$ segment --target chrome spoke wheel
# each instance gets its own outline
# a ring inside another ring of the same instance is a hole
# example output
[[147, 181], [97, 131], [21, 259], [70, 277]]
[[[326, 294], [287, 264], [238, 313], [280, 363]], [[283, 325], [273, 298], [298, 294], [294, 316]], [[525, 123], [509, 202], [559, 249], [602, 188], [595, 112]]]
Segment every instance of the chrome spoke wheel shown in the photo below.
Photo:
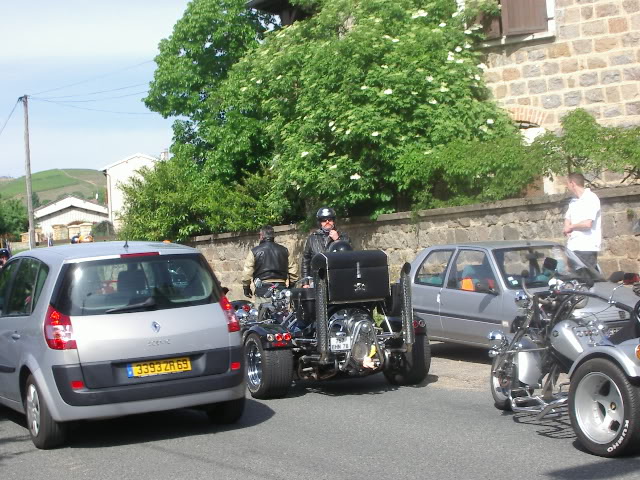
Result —
[[623, 421], [625, 414], [625, 407], [620, 390], [616, 384], [609, 376], [602, 372], [593, 372], [584, 376], [576, 387], [575, 396], [575, 411], [576, 419], [581, 430], [591, 441], [601, 444], [605, 444], [614, 440], [623, 428]]
[[34, 384], [29, 384], [28, 386], [26, 408], [28, 427], [33, 436], [38, 436], [40, 430], [41, 414], [40, 399], [36, 388]]
[[251, 341], [248, 346], [247, 357], [247, 372], [248, 380], [251, 388], [257, 388], [261, 386], [263, 373], [262, 370], [262, 356], [258, 345], [253, 341]]

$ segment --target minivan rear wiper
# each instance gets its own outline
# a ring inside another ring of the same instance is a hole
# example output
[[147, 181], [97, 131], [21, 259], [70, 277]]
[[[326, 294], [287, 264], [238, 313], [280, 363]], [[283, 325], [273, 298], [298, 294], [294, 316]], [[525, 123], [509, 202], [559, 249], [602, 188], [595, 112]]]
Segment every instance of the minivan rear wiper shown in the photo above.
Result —
[[145, 301], [138, 303], [131, 304], [113, 308], [106, 310], [104, 314], [121, 313], [128, 312], [137, 310], [154, 309], [157, 305], [155, 299], [152, 297], [148, 297]]

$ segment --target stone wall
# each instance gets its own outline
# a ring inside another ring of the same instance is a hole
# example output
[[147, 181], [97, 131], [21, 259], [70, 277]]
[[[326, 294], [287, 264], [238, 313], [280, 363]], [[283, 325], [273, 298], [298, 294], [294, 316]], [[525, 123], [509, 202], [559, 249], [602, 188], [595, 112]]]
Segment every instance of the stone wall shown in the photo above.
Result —
[[[375, 221], [364, 219], [353, 219], [339, 222], [339, 228], [349, 233], [356, 249], [383, 249], [389, 256], [393, 279], [397, 278], [400, 268], [405, 261], [411, 261], [422, 248], [439, 244], [494, 240], [545, 239], [564, 243], [562, 232], [564, 215], [568, 198], [564, 195], [551, 195], [466, 206], [382, 215]], [[599, 259], [606, 276], [617, 270], [640, 272], [640, 238], [633, 235], [632, 226], [640, 217], [640, 186], [596, 190], [602, 203], [604, 246]], [[212, 266], [222, 284], [231, 289], [230, 298], [241, 298], [242, 292], [240, 281], [244, 259], [251, 248], [257, 244], [257, 233], [247, 234], [220, 234], [195, 237], [191, 244], [201, 250]], [[295, 226], [275, 226], [277, 241], [285, 245], [299, 260], [307, 233]]]
[[550, 129], [556, 129], [563, 115], [578, 107], [587, 109], [603, 124], [611, 126], [640, 125], [640, 0], [555, 0], [555, 37], [528, 41], [488, 48], [486, 62], [489, 67], [484, 76], [494, 96], [501, 105], [510, 110], [514, 120], [529, 122]]

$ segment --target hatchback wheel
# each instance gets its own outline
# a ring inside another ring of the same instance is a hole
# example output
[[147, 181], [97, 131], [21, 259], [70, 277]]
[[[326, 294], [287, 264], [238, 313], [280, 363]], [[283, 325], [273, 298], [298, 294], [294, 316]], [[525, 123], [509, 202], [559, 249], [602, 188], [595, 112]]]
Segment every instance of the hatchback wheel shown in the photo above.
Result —
[[27, 419], [27, 424], [32, 441], [37, 448], [44, 449], [49, 449], [57, 447], [64, 443], [67, 427], [65, 424], [55, 421], [50, 415], [48, 407], [38, 388], [32, 375], [30, 375], [26, 381], [24, 403]]

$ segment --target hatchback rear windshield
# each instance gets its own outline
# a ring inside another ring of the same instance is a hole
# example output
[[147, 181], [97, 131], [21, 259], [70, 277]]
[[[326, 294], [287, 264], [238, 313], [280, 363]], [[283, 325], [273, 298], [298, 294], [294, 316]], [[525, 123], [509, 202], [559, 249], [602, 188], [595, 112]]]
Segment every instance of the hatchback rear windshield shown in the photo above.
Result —
[[170, 309], [219, 302], [221, 295], [221, 289], [212, 272], [200, 254], [136, 256], [71, 264], [63, 270], [64, 277], [54, 304], [61, 313], [72, 316], [83, 316], [122, 313], [130, 311]]

